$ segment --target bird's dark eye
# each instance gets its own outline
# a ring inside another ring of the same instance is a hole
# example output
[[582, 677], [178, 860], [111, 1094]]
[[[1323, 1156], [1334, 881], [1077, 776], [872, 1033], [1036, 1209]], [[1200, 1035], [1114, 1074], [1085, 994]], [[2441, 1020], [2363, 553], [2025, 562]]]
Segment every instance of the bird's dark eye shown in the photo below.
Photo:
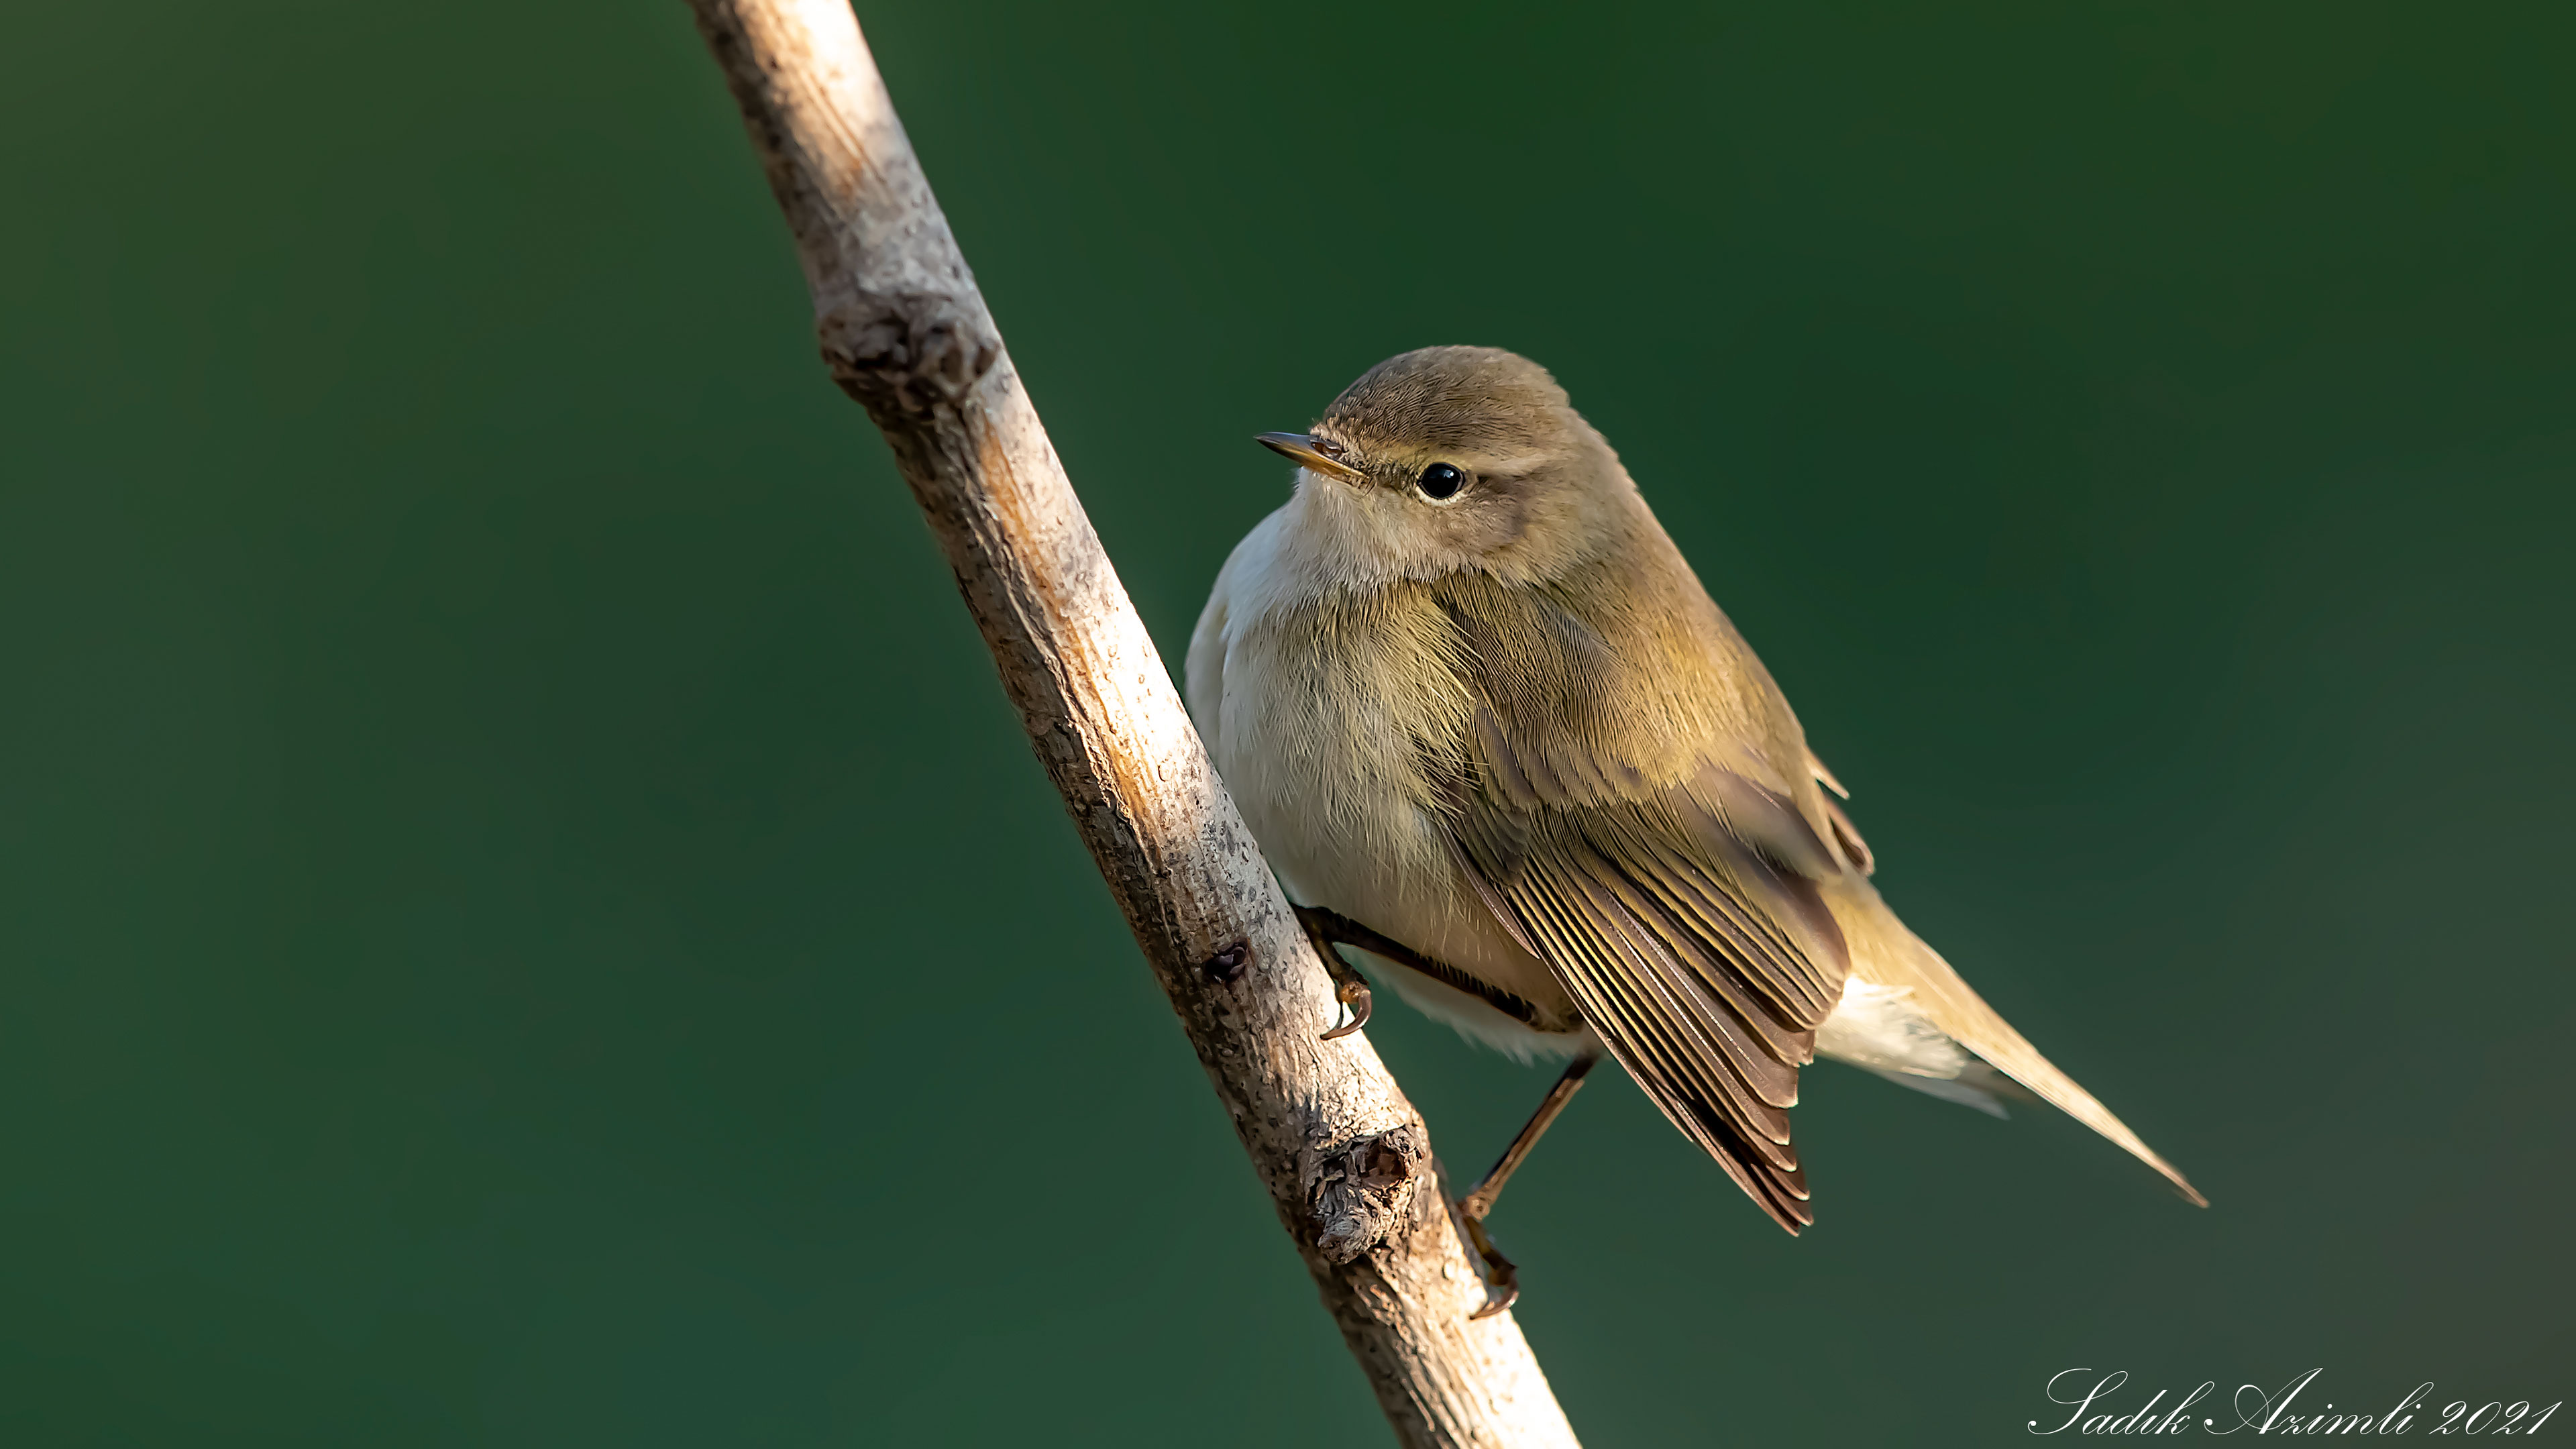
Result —
[[1416, 479], [1416, 489], [1425, 498], [1434, 501], [1444, 501], [1454, 496], [1465, 486], [1466, 477], [1461, 470], [1447, 463], [1434, 463], [1423, 470]]

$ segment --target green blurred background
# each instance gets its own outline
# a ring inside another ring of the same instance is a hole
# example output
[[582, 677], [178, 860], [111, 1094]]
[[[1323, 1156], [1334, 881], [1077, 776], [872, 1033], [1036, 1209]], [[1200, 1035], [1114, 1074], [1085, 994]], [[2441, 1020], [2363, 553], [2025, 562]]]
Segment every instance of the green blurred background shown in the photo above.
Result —
[[[1853, 790], [1891, 899], [2018, 1024], [2211, 1193], [2203, 1214], [2062, 1118], [1995, 1122], [1830, 1065], [1810, 1073], [1798, 1122], [1821, 1223], [1793, 1242], [1618, 1081], [1583, 1097], [1496, 1219], [1529, 1284], [1522, 1323], [1591, 1444], [2020, 1442], [2057, 1369], [2127, 1368], [2141, 1385], [2278, 1383], [2315, 1365], [2336, 1405], [2567, 1395], [2575, 1010], [2566, 927], [2576, 395], [2576, 99], [2565, 8], [2242, 4], [1151, 8], [868, 1], [862, 18], [936, 187], [1136, 603], [1173, 660], [1226, 548], [1284, 495], [1285, 470], [1246, 435], [1303, 424], [1367, 364], [1425, 342], [1500, 343], [1545, 361], [1613, 441]], [[0, 1366], [0, 1439], [12, 1444], [1304, 1444], [1385, 1431], [1020, 732], [881, 443], [815, 364], [798, 272], [731, 105], [680, 4], [258, 4], [22, 7], [0, 56]], [[1396, 1007], [1371, 1032], [1455, 1160], [1481, 1166], [1544, 1083]]]

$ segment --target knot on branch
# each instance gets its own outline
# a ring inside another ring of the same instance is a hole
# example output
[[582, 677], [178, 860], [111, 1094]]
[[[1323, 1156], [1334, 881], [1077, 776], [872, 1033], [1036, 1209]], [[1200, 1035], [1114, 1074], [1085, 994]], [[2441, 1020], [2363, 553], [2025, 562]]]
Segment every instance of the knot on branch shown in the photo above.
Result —
[[1311, 1190], [1318, 1246], [1327, 1260], [1349, 1264], [1383, 1241], [1410, 1208], [1429, 1167], [1429, 1154], [1420, 1132], [1409, 1122], [1372, 1136], [1355, 1139], [1339, 1152], [1323, 1157]]
[[1252, 952], [1249, 941], [1238, 940], [1200, 963], [1199, 970], [1206, 979], [1213, 984], [1232, 985], [1241, 980], [1247, 971]]
[[970, 300], [943, 293], [883, 293], [849, 292], [817, 314], [817, 334], [821, 355], [837, 384], [882, 423], [894, 418], [915, 419], [958, 403], [999, 361], [1003, 348], [987, 317]]

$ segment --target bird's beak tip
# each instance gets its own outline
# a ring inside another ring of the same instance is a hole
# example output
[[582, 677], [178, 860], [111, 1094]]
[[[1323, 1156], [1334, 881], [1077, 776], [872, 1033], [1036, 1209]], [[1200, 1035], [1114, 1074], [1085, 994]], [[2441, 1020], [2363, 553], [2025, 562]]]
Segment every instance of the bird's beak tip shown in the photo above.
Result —
[[1255, 435], [1255, 441], [1289, 459], [1309, 471], [1346, 482], [1360, 482], [1365, 476], [1360, 470], [1341, 461], [1342, 446], [1304, 433], [1271, 432]]

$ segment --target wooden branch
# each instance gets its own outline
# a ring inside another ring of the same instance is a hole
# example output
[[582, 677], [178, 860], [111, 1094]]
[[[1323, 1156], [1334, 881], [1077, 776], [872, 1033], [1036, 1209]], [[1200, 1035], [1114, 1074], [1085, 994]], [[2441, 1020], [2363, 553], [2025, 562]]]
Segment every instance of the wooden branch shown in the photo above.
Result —
[[1574, 1436], [1511, 1316], [1470, 1321], [1485, 1292], [1455, 1229], [1424, 1124], [1362, 1036], [1321, 1043], [1336, 1011], [1327, 978], [1199, 742], [1167, 673], [1074, 494], [893, 110], [846, 0], [691, 0], [704, 38], [727, 77], [796, 242], [813, 298], [822, 353], [833, 377], [878, 424], [942, 548], [1042, 760], [1174, 1007], [1256, 1169], [1405, 1446], [1574, 1446]]

